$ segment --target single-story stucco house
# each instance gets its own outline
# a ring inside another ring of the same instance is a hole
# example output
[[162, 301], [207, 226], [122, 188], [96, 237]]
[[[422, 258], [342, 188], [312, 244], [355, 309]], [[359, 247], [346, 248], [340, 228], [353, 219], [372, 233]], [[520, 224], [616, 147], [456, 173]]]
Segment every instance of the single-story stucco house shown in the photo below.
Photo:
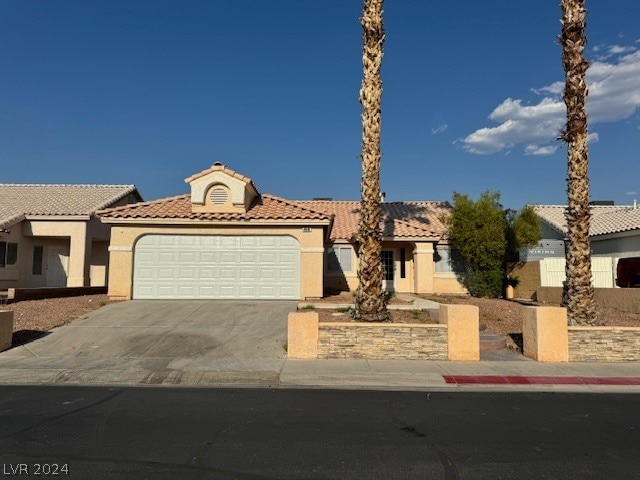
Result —
[[67, 185], [45, 184], [0, 184], [0, 291], [12, 288], [106, 286], [108, 259], [109, 226], [100, 222], [95, 214], [96, 210], [137, 202], [143, 200], [134, 185]]
[[[328, 290], [354, 290], [357, 286], [357, 250], [354, 239], [358, 229], [358, 202], [325, 200], [295, 201], [261, 193], [250, 179], [216, 162], [212, 167], [185, 179], [190, 187], [190, 194], [114, 208], [99, 212], [103, 222], [111, 226], [109, 297], [123, 299], [189, 299], [198, 298], [305, 299], [321, 298]], [[445, 202], [382, 202], [384, 219], [382, 259], [385, 271], [385, 288], [390, 291], [422, 293], [435, 292], [464, 292], [451, 269], [444, 226], [439, 218], [452, 208]]]
[[[595, 288], [612, 288], [616, 286], [616, 269], [619, 258], [640, 257], [640, 209], [635, 205], [617, 205], [609, 201], [596, 201], [591, 203], [590, 210], [591, 216], [589, 236], [592, 253], [592, 280]], [[519, 287], [521, 296], [531, 297], [538, 286], [561, 287], [565, 278], [565, 242], [567, 235], [567, 226], [565, 216], [566, 205], [531, 205], [540, 220], [542, 239], [536, 246], [522, 250], [519, 256], [520, 264], [513, 273], [526, 284]]]

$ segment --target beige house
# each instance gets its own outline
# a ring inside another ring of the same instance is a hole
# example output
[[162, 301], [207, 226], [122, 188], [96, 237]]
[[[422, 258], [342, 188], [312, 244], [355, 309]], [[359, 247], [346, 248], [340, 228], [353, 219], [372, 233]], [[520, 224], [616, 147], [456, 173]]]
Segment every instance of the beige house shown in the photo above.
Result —
[[[617, 265], [620, 258], [640, 257], [640, 209], [635, 205], [616, 205], [611, 202], [593, 202], [590, 207], [591, 215], [589, 237], [592, 254], [591, 262], [592, 282], [595, 288], [612, 288], [616, 287]], [[510, 274], [520, 277], [520, 284], [516, 289], [516, 296], [533, 298], [538, 287], [561, 287], [566, 279], [565, 268], [565, 243], [567, 236], [567, 226], [565, 217], [566, 205], [531, 205], [540, 220], [542, 239], [536, 246], [520, 251], [519, 262]]]
[[[354, 238], [358, 228], [358, 202], [328, 201], [293, 201], [261, 193], [250, 179], [216, 163], [212, 167], [186, 179], [190, 187], [190, 194], [115, 208], [99, 212], [103, 222], [111, 226], [109, 294], [114, 299], [188, 299], [199, 298], [304, 299], [321, 298], [328, 290], [354, 290], [357, 286], [357, 258]], [[451, 208], [447, 202], [392, 202], [382, 204], [384, 214], [382, 258], [385, 270], [385, 288], [390, 291], [423, 293], [432, 292], [463, 292], [462, 288], [451, 271], [444, 229], [438, 217]]]
[[0, 184], [0, 291], [10, 288], [88, 286], [102, 286], [107, 285], [109, 226], [101, 223], [94, 213], [100, 209], [142, 201], [134, 185], [53, 185], [31, 184]]

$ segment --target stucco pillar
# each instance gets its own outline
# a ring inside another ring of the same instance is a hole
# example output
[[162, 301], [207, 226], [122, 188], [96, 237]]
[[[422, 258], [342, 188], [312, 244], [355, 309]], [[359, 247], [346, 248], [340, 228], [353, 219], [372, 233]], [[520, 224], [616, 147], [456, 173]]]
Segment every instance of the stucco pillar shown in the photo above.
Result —
[[92, 245], [91, 238], [88, 237], [87, 224], [84, 222], [78, 222], [70, 236], [70, 243], [69, 266], [67, 285], [69, 287], [90, 286], [90, 274], [91, 252]]
[[324, 248], [319, 247], [313, 248], [301, 248], [300, 265], [300, 291], [301, 300], [308, 299], [317, 299], [322, 298], [324, 293], [323, 289], [324, 267]]
[[416, 246], [413, 252], [414, 268], [414, 293], [433, 293], [434, 287], [433, 275], [434, 271], [433, 259], [434, 251], [432, 243], [416, 243]]
[[568, 362], [568, 332], [566, 307], [526, 307], [524, 311], [522, 332], [523, 338], [524, 356], [542, 362]]
[[108, 295], [110, 299], [125, 300], [132, 299], [133, 258], [133, 250], [131, 246], [117, 246], [109, 245]]

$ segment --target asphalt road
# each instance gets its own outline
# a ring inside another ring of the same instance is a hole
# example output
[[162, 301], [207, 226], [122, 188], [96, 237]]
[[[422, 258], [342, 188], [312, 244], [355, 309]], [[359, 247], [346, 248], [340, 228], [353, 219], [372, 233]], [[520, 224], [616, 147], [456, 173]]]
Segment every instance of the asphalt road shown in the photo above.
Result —
[[298, 478], [321, 479], [587, 479], [636, 479], [640, 477], [640, 395], [628, 394], [416, 392], [293, 390], [59, 387], [20, 387], [0, 387], [0, 474], [6, 478], [39, 476], [102, 479], [281, 479]]

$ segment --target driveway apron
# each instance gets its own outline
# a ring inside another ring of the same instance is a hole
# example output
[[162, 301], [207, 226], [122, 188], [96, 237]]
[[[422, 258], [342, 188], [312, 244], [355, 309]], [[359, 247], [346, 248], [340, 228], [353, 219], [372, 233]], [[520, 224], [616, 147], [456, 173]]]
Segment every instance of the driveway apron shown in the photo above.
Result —
[[68, 325], [55, 329], [45, 337], [0, 354], [0, 383], [36, 383], [121, 384], [131, 385], [150, 384], [179, 384], [198, 385], [229, 384], [276, 385], [286, 357], [287, 314], [296, 309], [296, 302], [282, 301], [207, 301], [203, 300], [173, 301], [132, 301], [110, 304]]

